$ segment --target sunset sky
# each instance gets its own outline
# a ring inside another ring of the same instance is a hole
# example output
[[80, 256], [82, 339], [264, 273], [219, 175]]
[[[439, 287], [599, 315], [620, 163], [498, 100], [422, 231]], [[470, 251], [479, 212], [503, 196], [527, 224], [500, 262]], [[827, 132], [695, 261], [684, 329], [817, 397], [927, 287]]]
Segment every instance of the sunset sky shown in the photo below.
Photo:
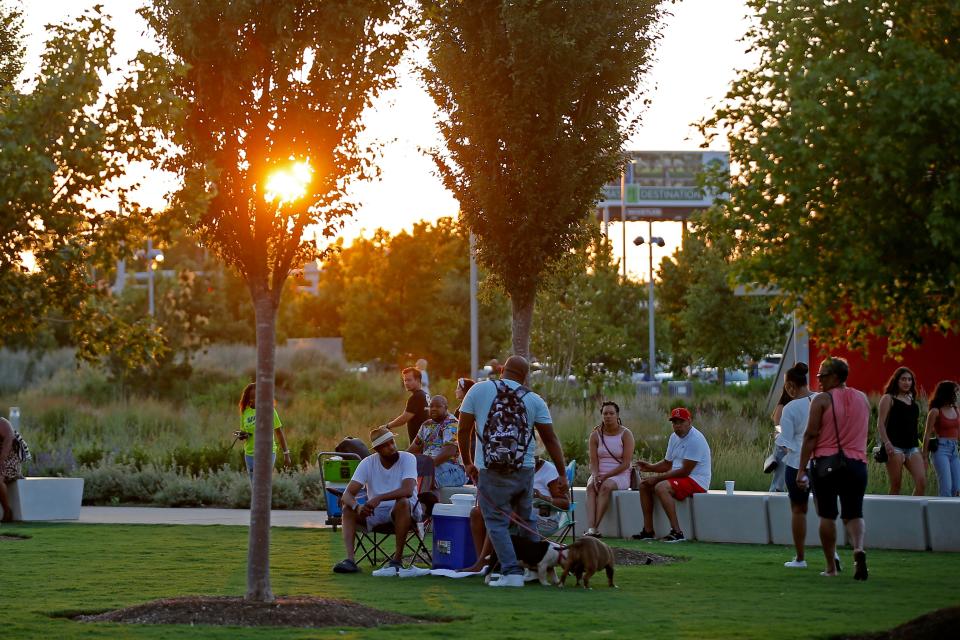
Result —
[[[656, 56], [657, 61], [639, 89], [653, 102], [642, 115], [642, 124], [630, 141], [629, 150], [696, 150], [702, 140], [691, 124], [707, 115], [725, 93], [737, 70], [751, 64], [740, 40], [748, 25], [744, 0], [685, 0], [670, 7], [673, 14], [666, 22]], [[417, 150], [439, 144], [439, 135], [434, 124], [435, 108], [416, 77], [404, 68], [397, 88], [380, 97], [368, 118], [366, 136], [385, 143], [384, 153], [379, 163], [383, 175], [379, 181], [355, 185], [350, 196], [360, 205], [355, 219], [348, 224], [344, 236], [349, 239], [382, 227], [394, 232], [411, 228], [414, 222], [457, 214], [457, 202], [435, 176], [431, 162]], [[139, 0], [45, 0], [24, 2], [28, 73], [36, 67], [45, 37], [44, 25], [67, 18], [100, 3], [115, 20], [118, 31], [118, 58], [130, 59], [138, 47], [149, 47], [145, 26], [134, 11], [142, 4]], [[654, 252], [655, 263], [675, 249], [680, 237], [680, 223], [663, 222], [654, 224], [654, 235], [665, 237], [667, 246]], [[647, 278], [647, 253], [628, 244], [628, 271], [637, 278]], [[628, 223], [627, 238], [629, 244], [636, 235], [647, 235], [646, 223]], [[617, 255], [621, 254], [621, 226], [614, 224], [610, 227]], [[162, 206], [162, 188], [154, 189], [154, 206]], [[711, 148], [726, 149], [721, 140]]]

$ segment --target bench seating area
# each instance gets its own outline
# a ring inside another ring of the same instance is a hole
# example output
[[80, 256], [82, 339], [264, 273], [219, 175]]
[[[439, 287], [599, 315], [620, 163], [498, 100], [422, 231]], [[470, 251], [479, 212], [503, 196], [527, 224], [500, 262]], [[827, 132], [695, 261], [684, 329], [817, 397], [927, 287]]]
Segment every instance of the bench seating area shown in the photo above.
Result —
[[[740, 491], [728, 496], [725, 491], [713, 490], [678, 503], [678, 516], [682, 530], [688, 539], [712, 542], [792, 545], [790, 504], [786, 493], [750, 492]], [[864, 517], [866, 521], [866, 544], [868, 548], [945, 551], [960, 552], [960, 498], [936, 498], [905, 496], [867, 495], [864, 500]], [[635, 491], [616, 491], [599, 529], [604, 537], [627, 538], [641, 531], [643, 521], [639, 493]], [[586, 530], [586, 487], [574, 487], [578, 537]], [[811, 497], [807, 518], [807, 546], [819, 546], [818, 528], [819, 522]], [[654, 514], [655, 531], [658, 537], [666, 535], [670, 528], [665, 514], [657, 501]], [[443, 490], [443, 501], [448, 502], [452, 493], [475, 493], [474, 486]], [[838, 545], [846, 545], [846, 538], [842, 523], [838, 518]]]
[[79, 520], [83, 493], [84, 479], [77, 478], [27, 477], [10, 483], [7, 488], [14, 520], [20, 521]]

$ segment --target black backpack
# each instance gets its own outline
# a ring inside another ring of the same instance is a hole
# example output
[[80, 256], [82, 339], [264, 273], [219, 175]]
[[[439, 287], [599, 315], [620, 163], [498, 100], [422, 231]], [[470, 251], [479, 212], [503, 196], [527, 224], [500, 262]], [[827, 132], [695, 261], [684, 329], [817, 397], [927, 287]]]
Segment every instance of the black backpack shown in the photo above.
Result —
[[512, 388], [500, 380], [494, 381], [497, 392], [489, 411], [481, 439], [484, 464], [487, 469], [502, 472], [516, 471], [522, 468], [526, 452], [533, 439], [533, 428], [529, 423], [523, 397], [531, 390], [523, 386]]

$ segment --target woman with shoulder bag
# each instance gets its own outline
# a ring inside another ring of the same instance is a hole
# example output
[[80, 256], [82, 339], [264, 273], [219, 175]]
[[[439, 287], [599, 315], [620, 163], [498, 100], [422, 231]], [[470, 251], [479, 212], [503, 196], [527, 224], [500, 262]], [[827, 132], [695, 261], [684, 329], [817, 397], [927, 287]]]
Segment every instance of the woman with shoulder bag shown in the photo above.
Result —
[[[827, 567], [821, 576], [834, 576], [838, 574], [836, 559], [836, 519], [838, 515], [837, 501], [841, 502], [839, 512], [854, 550], [853, 557], [855, 567], [854, 580], [867, 580], [868, 574], [864, 542], [865, 526], [862, 509], [867, 483], [867, 462], [866, 453], [870, 414], [869, 403], [865, 394], [858, 390], [845, 386], [850, 371], [846, 359], [830, 356], [821, 363], [817, 376], [822, 392], [811, 403], [808, 421], [804, 437], [796, 483], [801, 489], [812, 483], [820, 523], [819, 532]], [[807, 471], [807, 464], [812, 461], [811, 469]]]
[[958, 458], [958, 436], [960, 436], [960, 411], [958, 411], [958, 384], [952, 381], [941, 381], [935, 389], [933, 397], [929, 404], [930, 408], [923, 437], [922, 458], [926, 464], [929, 455], [934, 465], [939, 487], [939, 496], [944, 497], [960, 496], [960, 458]]
[[591, 474], [587, 486], [587, 516], [589, 527], [583, 534], [587, 536], [601, 537], [598, 530], [599, 524], [610, 505], [612, 491], [630, 489], [632, 470], [631, 465], [635, 442], [632, 432], [621, 424], [619, 407], [615, 402], [607, 401], [601, 405], [602, 422], [591, 433], [589, 441], [589, 459]]
[[889, 494], [900, 495], [903, 467], [907, 468], [914, 481], [914, 496], [924, 495], [926, 488], [925, 468], [918, 440], [919, 407], [916, 401], [916, 383], [914, 373], [908, 367], [899, 367], [889, 379], [878, 406], [878, 434], [880, 448], [877, 452], [877, 461], [885, 463], [890, 481]]

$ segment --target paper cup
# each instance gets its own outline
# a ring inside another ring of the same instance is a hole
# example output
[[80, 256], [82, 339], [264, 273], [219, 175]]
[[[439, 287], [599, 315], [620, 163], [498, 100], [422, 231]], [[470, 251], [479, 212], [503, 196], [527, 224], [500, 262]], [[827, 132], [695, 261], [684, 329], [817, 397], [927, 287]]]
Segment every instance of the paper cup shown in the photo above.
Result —
[[733, 495], [734, 491], [735, 482], [733, 481], [727, 480], [729, 481], [725, 481], [725, 487], [727, 495]]

